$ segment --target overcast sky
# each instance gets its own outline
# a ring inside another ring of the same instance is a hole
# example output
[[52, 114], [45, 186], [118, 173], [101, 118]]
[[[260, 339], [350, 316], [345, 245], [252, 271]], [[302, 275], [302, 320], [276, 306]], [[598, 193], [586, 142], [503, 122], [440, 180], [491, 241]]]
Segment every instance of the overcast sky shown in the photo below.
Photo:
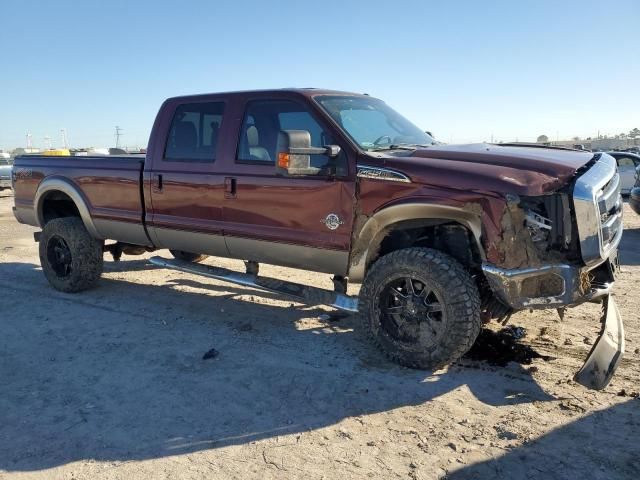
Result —
[[402, 1], [306, 1], [98, 0], [68, 1], [0, 0], [0, 148], [24, 147], [26, 133], [32, 133], [34, 145], [42, 147], [47, 134], [60, 146], [60, 129], [65, 128], [73, 146], [113, 146], [115, 125], [123, 128], [125, 146], [145, 146], [157, 110], [164, 98], [184, 94], [273, 87], [310, 86], [365, 92], [380, 98], [443, 141], [531, 140], [540, 134], [562, 138], [626, 132], [640, 125], [640, 0], [583, 1]]

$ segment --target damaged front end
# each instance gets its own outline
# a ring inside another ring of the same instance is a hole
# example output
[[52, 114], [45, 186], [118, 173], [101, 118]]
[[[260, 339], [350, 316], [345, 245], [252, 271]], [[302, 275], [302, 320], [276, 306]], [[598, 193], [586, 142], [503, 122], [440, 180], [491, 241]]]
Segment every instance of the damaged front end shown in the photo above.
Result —
[[594, 349], [577, 378], [580, 383], [593, 388], [604, 388], [611, 378], [624, 349], [624, 342], [606, 339], [618, 338], [623, 330], [621, 318], [610, 294], [618, 267], [617, 250], [622, 234], [622, 202], [620, 192], [620, 181], [613, 158], [604, 153], [576, 174], [574, 181], [561, 190], [539, 197], [507, 196], [500, 226], [500, 234], [487, 248], [487, 260], [482, 267], [485, 278], [494, 295], [511, 310], [557, 308], [561, 313], [566, 308], [586, 302], [603, 302], [605, 313], [602, 319], [603, 330], [596, 344], [605, 346]]
[[573, 228], [568, 193], [560, 192], [541, 197], [520, 197], [512, 195], [507, 196], [500, 226], [501, 236], [493, 242], [489, 250], [495, 263], [484, 262], [483, 269], [486, 278], [492, 290], [501, 301], [513, 309], [562, 307], [577, 303], [584, 297], [588, 288], [588, 277], [579, 264], [579, 248], [576, 234], [572, 236]]

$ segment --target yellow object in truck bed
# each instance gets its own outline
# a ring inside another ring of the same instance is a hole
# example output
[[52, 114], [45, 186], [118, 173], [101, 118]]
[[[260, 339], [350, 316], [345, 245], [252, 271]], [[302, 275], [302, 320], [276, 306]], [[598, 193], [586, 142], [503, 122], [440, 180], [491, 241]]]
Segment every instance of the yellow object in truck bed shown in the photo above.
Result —
[[42, 153], [42, 155], [49, 156], [70, 156], [70, 151], [67, 149], [50, 149], [52, 150], [47, 150]]

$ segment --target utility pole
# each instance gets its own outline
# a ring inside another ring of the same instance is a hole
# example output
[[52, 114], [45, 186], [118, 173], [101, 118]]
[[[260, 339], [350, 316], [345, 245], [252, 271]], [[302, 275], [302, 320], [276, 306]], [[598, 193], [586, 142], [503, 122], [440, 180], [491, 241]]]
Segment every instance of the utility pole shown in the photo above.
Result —
[[116, 148], [120, 148], [120, 137], [123, 136], [123, 133], [121, 133], [123, 129], [121, 127], [117, 126], [115, 126], [115, 131], [116, 131], [115, 135], [116, 139]]
[[44, 142], [46, 150], [47, 149], [51, 149], [52, 145], [51, 141], [51, 137], [47, 135], [47, 136], [44, 137]]
[[68, 148], [67, 137], [66, 132], [66, 128], [65, 130], [64, 128], [60, 130], [61, 134], [62, 146], [64, 149]]

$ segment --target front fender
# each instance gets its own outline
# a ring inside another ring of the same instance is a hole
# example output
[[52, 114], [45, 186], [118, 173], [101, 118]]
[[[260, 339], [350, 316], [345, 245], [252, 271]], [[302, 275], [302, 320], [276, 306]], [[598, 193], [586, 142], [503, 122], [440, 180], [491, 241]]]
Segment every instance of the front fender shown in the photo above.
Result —
[[388, 231], [397, 223], [410, 220], [442, 220], [456, 222], [467, 228], [472, 234], [481, 256], [484, 260], [484, 252], [481, 242], [482, 229], [481, 212], [479, 205], [474, 205], [468, 208], [445, 205], [415, 202], [399, 204], [386, 207], [366, 219], [361, 229], [355, 233], [351, 255], [348, 275], [350, 280], [357, 283], [363, 280], [369, 261], [375, 254], [382, 240]]

